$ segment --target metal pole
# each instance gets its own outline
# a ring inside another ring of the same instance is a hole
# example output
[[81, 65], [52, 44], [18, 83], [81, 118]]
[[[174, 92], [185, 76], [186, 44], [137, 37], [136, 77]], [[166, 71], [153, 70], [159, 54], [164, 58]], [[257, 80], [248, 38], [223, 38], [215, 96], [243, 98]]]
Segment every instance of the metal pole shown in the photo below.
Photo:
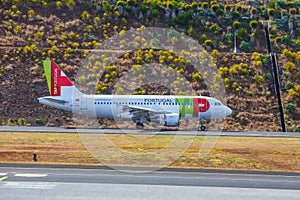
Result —
[[269, 31], [268, 24], [265, 28], [266, 39], [267, 41], [268, 54], [270, 55], [271, 59], [271, 64], [273, 68], [274, 82], [275, 87], [275, 91], [277, 98], [278, 103], [278, 107], [280, 114], [280, 120], [283, 133], [284, 132], [286, 132], [286, 128], [285, 124], [284, 113], [282, 103], [280, 90], [280, 86], [278, 74], [278, 69], [276, 55], [272, 50], [269, 33]]

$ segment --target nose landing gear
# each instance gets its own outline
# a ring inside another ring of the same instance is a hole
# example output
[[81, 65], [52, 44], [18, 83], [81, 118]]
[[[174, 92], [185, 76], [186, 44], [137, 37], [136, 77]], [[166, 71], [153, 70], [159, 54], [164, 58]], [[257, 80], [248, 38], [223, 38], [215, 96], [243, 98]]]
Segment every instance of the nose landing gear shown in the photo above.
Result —
[[200, 125], [201, 123], [200, 129], [201, 131], [205, 131], [206, 129], [206, 127], [204, 125], [204, 119], [200, 119]]

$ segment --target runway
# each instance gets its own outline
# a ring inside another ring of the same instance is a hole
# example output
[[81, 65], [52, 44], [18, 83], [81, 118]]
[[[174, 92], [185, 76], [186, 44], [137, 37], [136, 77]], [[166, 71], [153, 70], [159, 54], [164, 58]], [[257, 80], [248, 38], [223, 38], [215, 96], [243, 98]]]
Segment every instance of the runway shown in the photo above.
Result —
[[[176, 135], [174, 134], [183, 135], [191, 135], [191, 131], [185, 130], [187, 131], [181, 131], [183, 130], [178, 131], [162, 130], [161, 131], [157, 130], [150, 130], [128, 129], [107, 129], [85, 128], [71, 128], [49, 127], [45, 127], [43, 126], [39, 127], [33, 126], [29, 127], [23, 126], [0, 126], [0, 132], [43, 132], [76, 133], [85, 133], [108, 134], [121, 134], [125, 133], [136, 134], [147, 134]], [[226, 131], [198, 131], [193, 133], [201, 136], [225, 136], [248, 137], [281, 137], [296, 138], [300, 138], [300, 133], [296, 132], [260, 132]]]
[[262, 199], [266, 200], [271, 199], [299, 199], [300, 191], [300, 174], [296, 173], [266, 173], [241, 171], [201, 170], [164, 169], [145, 173], [142, 168], [136, 168], [126, 167], [124, 172], [110, 169], [106, 167], [86, 167], [39, 165], [8, 165], [0, 164], [0, 198], [3, 199], [175, 199]]

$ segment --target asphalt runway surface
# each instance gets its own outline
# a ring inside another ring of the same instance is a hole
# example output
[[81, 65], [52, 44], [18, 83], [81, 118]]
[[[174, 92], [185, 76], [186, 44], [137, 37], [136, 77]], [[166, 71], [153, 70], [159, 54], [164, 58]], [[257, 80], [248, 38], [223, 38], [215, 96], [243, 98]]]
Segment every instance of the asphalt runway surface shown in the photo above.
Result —
[[[80, 133], [113, 134], [122, 134], [127, 133], [134, 134], [146, 134], [150, 135], [154, 134], [169, 135], [176, 135], [174, 134], [183, 135], [191, 135], [191, 131], [187, 130], [185, 131], [179, 130], [181, 131], [159, 130], [150, 130], [128, 129], [107, 129], [85, 128], [70, 128], [48, 127], [42, 127], [44, 126], [38, 127], [34, 126], [30, 127], [18, 126], [0, 126], [0, 132], [43, 132], [76, 133]], [[193, 131], [192, 135], [209, 136], [226, 136], [249, 137], [283, 137], [296, 138], [300, 138], [300, 132], [253, 132], [231, 131]]]
[[149, 169], [137, 168], [126, 167], [123, 171], [111, 169], [107, 167], [90, 167], [38, 165], [16, 165], [0, 164], [0, 198], [3, 199], [65, 199], [145, 199], [170, 199], [174, 200], [185, 199], [228, 199], [232, 200], [243, 199], [283, 200], [281, 199], [295, 200], [300, 198], [300, 173], [269, 173], [242, 171], [200, 170], [184, 169], [163, 169], [156, 171], [149, 171]]

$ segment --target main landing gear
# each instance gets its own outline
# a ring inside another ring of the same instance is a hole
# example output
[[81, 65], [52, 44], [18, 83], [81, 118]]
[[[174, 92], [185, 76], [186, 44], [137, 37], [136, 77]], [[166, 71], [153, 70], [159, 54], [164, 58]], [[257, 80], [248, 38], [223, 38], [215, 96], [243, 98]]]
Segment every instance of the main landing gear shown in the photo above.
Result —
[[204, 119], [200, 119], [200, 125], [201, 123], [200, 129], [201, 131], [205, 131], [206, 129], [206, 127], [204, 125]]
[[146, 120], [148, 119], [144, 116], [140, 116], [138, 120], [136, 121], [137, 123], [136, 124], [136, 128], [139, 129], [143, 129], [144, 127], [143, 121], [144, 122], [148, 121]]
[[139, 129], [143, 129], [144, 127], [143, 123], [137, 122], [136, 124], [136, 128]]

